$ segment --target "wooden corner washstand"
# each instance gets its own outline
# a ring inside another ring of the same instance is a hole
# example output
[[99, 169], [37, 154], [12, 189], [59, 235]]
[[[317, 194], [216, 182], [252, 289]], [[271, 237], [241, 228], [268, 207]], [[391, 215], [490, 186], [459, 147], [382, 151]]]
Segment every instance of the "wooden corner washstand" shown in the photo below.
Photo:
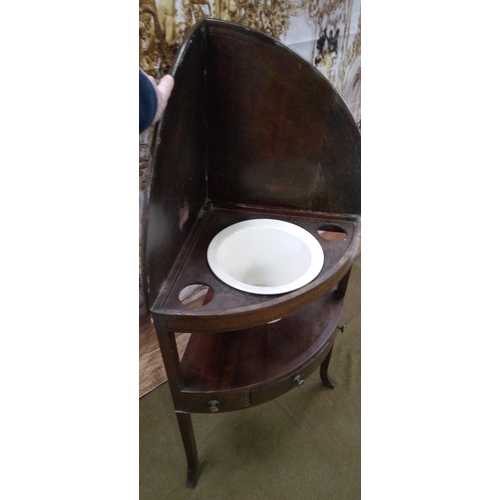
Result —
[[[156, 127], [143, 212], [142, 263], [146, 301], [154, 321], [188, 463], [187, 486], [195, 487], [198, 477], [198, 456], [190, 413], [217, 413], [242, 409], [269, 401], [299, 385], [319, 367], [322, 384], [334, 388], [327, 372], [351, 268], [360, 242], [360, 132], [342, 98], [320, 72], [296, 53], [269, 36], [243, 26], [219, 20], [204, 20], [189, 31], [171, 70], [176, 85], [161, 123]], [[291, 222], [310, 232], [320, 242], [325, 258], [321, 272], [312, 282], [294, 291], [278, 295], [256, 295], [233, 289], [214, 276], [206, 260], [207, 247], [214, 236], [233, 223], [258, 218], [270, 218]], [[181, 362], [177, 349], [174, 332], [188, 332], [192, 335]], [[190, 303], [184, 297], [191, 291], [202, 291], [201, 299]]]

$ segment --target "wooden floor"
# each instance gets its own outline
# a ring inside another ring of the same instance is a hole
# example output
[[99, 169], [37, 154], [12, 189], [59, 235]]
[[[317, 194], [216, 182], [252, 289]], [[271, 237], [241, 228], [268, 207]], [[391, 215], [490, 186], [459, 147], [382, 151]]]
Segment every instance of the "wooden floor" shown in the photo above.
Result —
[[[152, 323], [148, 315], [140, 317], [139, 338], [140, 372], [139, 397], [141, 397], [165, 382], [167, 379], [153, 323]], [[191, 335], [187, 333], [177, 334], [177, 342], [180, 356], [182, 357]]]

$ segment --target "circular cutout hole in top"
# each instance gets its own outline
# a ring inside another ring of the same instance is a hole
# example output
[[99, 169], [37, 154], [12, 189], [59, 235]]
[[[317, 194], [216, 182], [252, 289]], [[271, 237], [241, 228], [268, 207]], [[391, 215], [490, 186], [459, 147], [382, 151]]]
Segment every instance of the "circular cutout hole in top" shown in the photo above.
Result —
[[332, 224], [328, 224], [326, 225], [322, 225], [317, 231], [320, 237], [326, 240], [331, 241], [341, 241], [345, 240], [346, 236], [347, 236], [346, 231], [339, 226]]
[[324, 257], [322, 248], [317, 239], [309, 232], [297, 225], [274, 219], [255, 219], [237, 223], [224, 229], [214, 237], [208, 248], [207, 259], [212, 272], [222, 281], [232, 287], [245, 292], [266, 295], [286, 293], [306, 285], [318, 275], [323, 267]]
[[214, 295], [214, 291], [210, 286], [202, 284], [192, 284], [183, 288], [179, 293], [178, 297], [181, 303], [186, 306], [192, 308], [201, 307], [209, 303], [213, 299]]

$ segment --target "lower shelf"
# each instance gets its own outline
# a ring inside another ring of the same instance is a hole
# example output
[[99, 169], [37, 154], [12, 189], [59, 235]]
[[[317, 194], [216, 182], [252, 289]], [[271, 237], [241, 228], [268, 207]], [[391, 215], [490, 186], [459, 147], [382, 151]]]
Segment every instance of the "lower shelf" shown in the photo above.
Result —
[[181, 391], [181, 405], [176, 410], [192, 412], [232, 411], [268, 401], [298, 385], [317, 368], [330, 351], [343, 307], [343, 299], [335, 299], [332, 291], [301, 311], [270, 324], [238, 331], [210, 334], [192, 334], [181, 364], [183, 383]]

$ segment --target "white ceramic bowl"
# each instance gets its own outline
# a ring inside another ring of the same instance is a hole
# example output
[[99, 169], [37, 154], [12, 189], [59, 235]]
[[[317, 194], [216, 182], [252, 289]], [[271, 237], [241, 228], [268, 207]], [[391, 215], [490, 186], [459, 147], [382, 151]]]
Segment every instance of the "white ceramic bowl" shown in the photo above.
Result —
[[321, 271], [324, 261], [324, 255], [320, 244], [312, 234], [297, 225], [275, 219], [256, 219], [237, 223], [224, 229], [213, 238], [207, 250], [207, 257], [210, 268], [219, 279], [233, 288], [250, 293], [266, 295], [281, 294], [295, 290], [311, 282]]

